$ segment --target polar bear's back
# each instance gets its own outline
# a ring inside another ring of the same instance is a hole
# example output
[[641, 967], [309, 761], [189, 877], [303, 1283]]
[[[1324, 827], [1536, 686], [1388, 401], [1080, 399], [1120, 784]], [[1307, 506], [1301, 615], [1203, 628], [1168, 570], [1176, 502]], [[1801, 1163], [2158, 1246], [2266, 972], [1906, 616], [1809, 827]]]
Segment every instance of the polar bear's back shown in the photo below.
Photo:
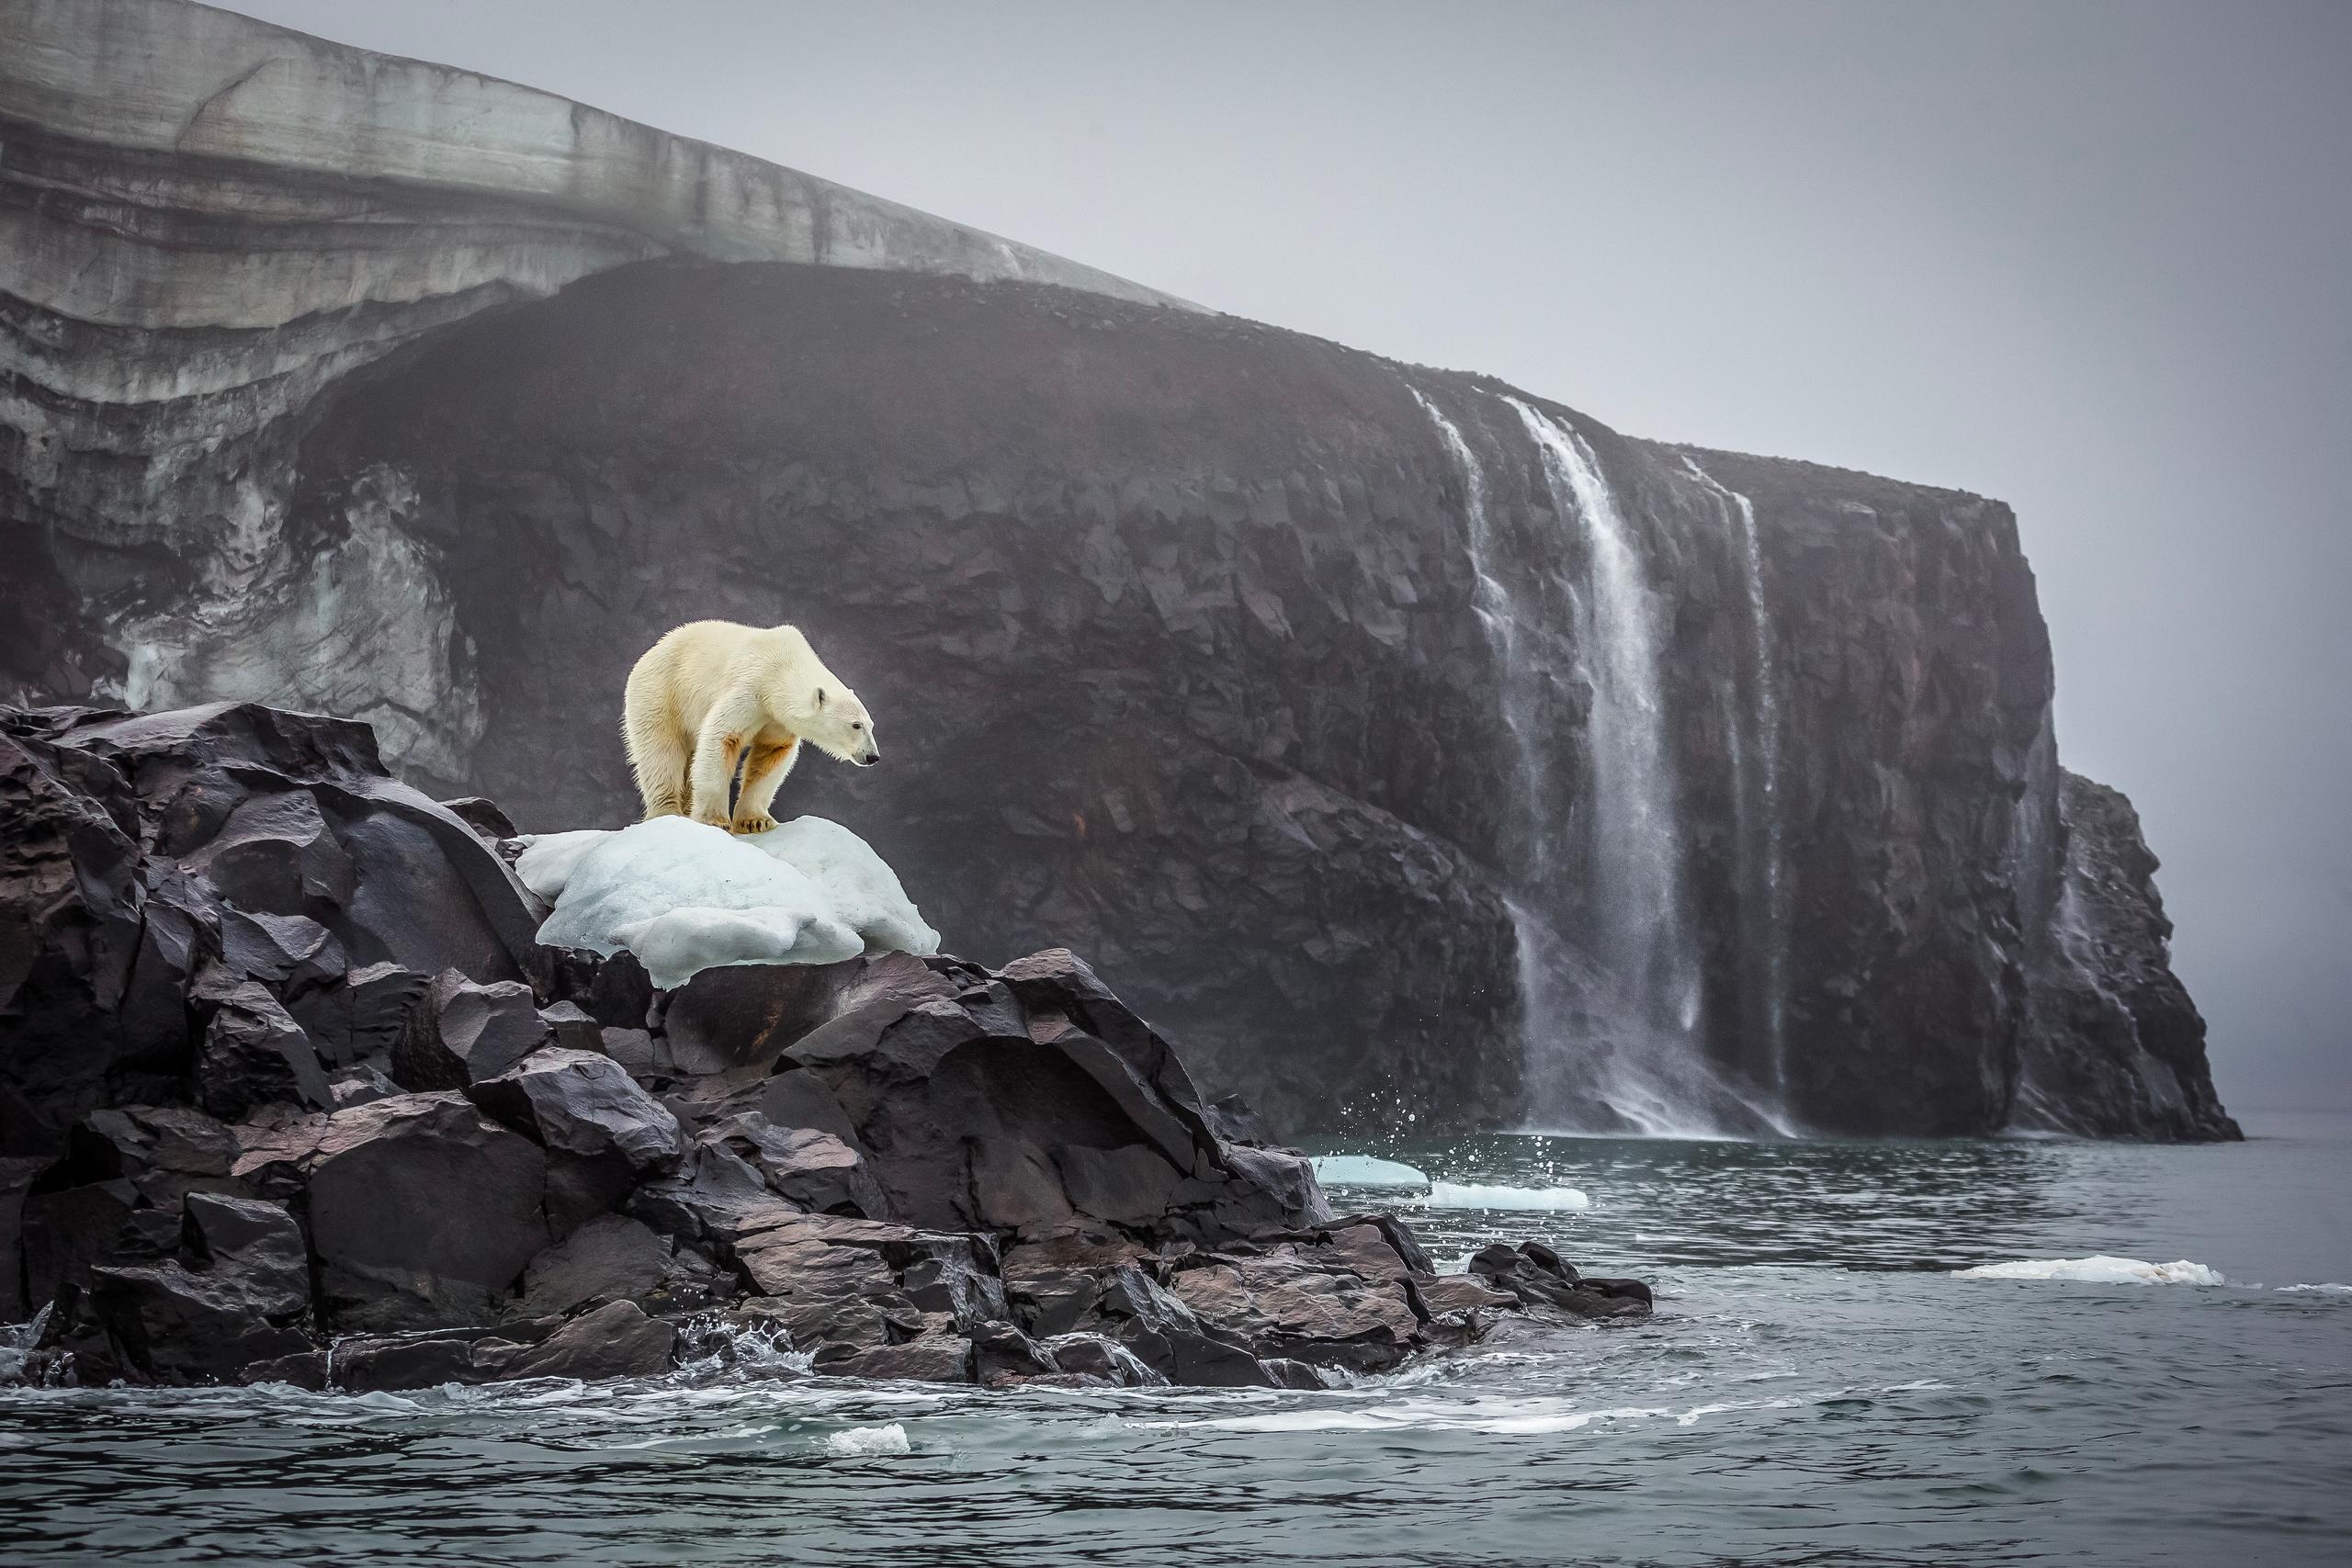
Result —
[[654, 723], [692, 735], [718, 698], [745, 685], [763, 686], [786, 666], [814, 659], [804, 637], [794, 626], [755, 627], [719, 619], [686, 623], [666, 633], [634, 666], [628, 682], [625, 709], [630, 728]]

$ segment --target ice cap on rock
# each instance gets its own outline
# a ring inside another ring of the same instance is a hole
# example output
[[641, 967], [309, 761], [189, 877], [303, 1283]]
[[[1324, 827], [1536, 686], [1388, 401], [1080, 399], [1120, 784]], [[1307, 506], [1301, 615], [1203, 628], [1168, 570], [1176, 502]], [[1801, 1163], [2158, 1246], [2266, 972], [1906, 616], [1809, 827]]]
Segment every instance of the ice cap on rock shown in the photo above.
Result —
[[526, 885], [556, 906], [537, 935], [544, 945], [635, 953], [656, 986], [673, 989], [704, 968], [735, 964], [830, 964], [867, 953], [899, 951], [924, 956], [937, 953], [939, 935], [923, 921], [889, 867], [856, 835], [831, 821], [803, 817], [761, 835], [743, 837], [673, 815], [609, 832], [594, 830], [543, 836], [528, 842], [516, 868]]

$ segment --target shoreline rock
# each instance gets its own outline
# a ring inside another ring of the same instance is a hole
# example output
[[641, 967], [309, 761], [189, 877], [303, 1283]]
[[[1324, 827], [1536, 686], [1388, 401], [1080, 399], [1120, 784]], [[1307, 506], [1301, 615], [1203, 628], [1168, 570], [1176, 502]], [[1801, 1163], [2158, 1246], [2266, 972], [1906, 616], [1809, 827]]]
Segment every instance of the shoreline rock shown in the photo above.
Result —
[[0, 709], [7, 828], [0, 852], [0, 925], [17, 979], [0, 1021], [0, 1316], [41, 1316], [26, 1376], [87, 1382], [282, 1382], [356, 1391], [522, 1378], [658, 1375], [726, 1329], [786, 1341], [820, 1374], [959, 1382], [1304, 1387], [1475, 1342], [1504, 1318], [1558, 1327], [1648, 1311], [1639, 1283], [1587, 1280], [1535, 1243], [1440, 1278], [1405, 1225], [1388, 1215], [1334, 1216], [1305, 1157], [1237, 1136], [1247, 1110], [1206, 1103], [1173, 1048], [1066, 949], [988, 967], [946, 954], [705, 970], [672, 992], [653, 989], [633, 959], [537, 948], [531, 902], [501, 851], [502, 813], [472, 801], [462, 817], [384, 776], [365, 727], [242, 704], [163, 715]]

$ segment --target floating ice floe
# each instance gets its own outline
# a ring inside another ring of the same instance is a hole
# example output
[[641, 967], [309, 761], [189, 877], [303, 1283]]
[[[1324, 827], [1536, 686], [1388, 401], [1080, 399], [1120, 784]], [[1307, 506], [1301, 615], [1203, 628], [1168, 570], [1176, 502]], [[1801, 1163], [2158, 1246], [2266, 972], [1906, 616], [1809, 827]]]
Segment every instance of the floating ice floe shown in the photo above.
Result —
[[904, 1455], [911, 1452], [910, 1441], [903, 1425], [896, 1422], [879, 1426], [853, 1427], [828, 1435], [823, 1440], [822, 1450], [832, 1457], [865, 1457], [877, 1455]]
[[1319, 1181], [1329, 1184], [1375, 1187], [1422, 1187], [1430, 1185], [1430, 1179], [1420, 1170], [1403, 1163], [1365, 1156], [1319, 1156], [1309, 1161]]
[[2101, 1255], [2074, 1259], [2027, 1259], [1984, 1265], [1954, 1271], [1956, 1278], [2072, 1281], [2075, 1282], [2216, 1285], [2227, 1283], [2222, 1275], [2206, 1265], [2188, 1260], [2161, 1263]]
[[587, 949], [607, 955], [625, 948], [637, 955], [656, 986], [673, 989], [704, 968], [739, 964], [835, 963], [866, 953], [936, 953], [940, 936], [923, 921], [889, 867], [854, 833], [824, 818], [800, 818], [763, 834], [742, 836], [673, 815], [615, 831], [587, 830], [533, 838], [517, 861], [517, 876], [555, 908], [537, 933], [541, 944]]
[[1431, 1182], [1429, 1194], [1418, 1201], [1430, 1208], [1494, 1210], [1532, 1213], [1580, 1211], [1591, 1207], [1589, 1194], [1572, 1187], [1526, 1188], [1500, 1185], [1469, 1184], [1438, 1180]]

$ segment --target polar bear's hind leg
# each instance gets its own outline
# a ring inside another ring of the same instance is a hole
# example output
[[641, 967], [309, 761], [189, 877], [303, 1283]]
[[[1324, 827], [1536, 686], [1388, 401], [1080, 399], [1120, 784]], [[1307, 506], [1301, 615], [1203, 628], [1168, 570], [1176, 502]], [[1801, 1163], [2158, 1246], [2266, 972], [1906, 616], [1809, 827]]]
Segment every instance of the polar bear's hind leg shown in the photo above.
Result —
[[688, 806], [688, 756], [683, 737], [664, 725], [631, 726], [626, 736], [630, 762], [644, 807], [644, 819], [685, 813]]

